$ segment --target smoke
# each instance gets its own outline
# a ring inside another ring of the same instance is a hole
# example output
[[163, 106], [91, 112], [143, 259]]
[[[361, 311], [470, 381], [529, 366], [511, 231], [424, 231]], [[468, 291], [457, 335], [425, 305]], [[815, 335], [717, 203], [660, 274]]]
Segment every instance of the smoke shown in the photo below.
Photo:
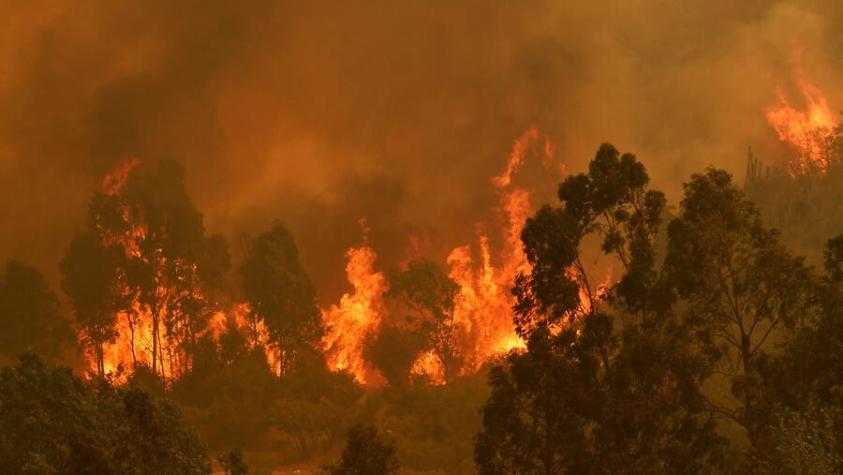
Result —
[[[472, 242], [477, 223], [488, 221], [496, 196], [488, 178], [501, 172], [513, 140], [533, 125], [556, 142], [556, 154], [570, 172], [581, 170], [603, 140], [638, 154], [650, 171], [655, 185], [677, 199], [681, 181], [708, 165], [723, 167], [742, 178], [746, 146], [771, 163], [785, 152], [764, 120], [764, 110], [776, 100], [776, 88], [791, 89], [797, 66], [828, 94], [834, 108], [843, 103], [836, 89], [843, 78], [843, 8], [837, 2], [629, 1], [603, 2], [502, 1], [444, 1], [294, 2], [199, 0], [128, 2], [85, 0], [78, 2], [4, 2], [0, 7], [0, 201], [0, 258], [13, 256], [35, 263], [56, 282], [58, 261], [72, 234], [83, 225], [90, 191], [127, 155], [143, 159], [174, 158], [185, 164], [189, 189], [210, 230], [235, 238], [241, 232], [257, 233], [279, 217], [292, 229], [324, 304], [333, 301], [343, 289], [344, 249], [361, 241], [359, 218], [366, 218], [382, 266], [397, 263], [408, 251], [410, 235], [436, 258], [457, 244]], [[550, 200], [557, 180], [536, 167], [520, 178], [541, 189], [536, 201]]]

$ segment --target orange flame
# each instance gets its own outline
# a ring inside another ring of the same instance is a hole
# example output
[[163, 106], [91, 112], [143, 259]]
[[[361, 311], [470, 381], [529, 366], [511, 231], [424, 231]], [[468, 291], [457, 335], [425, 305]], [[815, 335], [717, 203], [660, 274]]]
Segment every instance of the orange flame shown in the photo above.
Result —
[[115, 171], [105, 177], [102, 183], [103, 192], [107, 195], [112, 196], [116, 195], [124, 187], [130, 173], [140, 164], [140, 160], [133, 158], [127, 158], [121, 163]]
[[414, 362], [410, 371], [412, 375], [424, 377], [433, 385], [445, 385], [446, 381], [444, 368], [435, 352], [431, 349], [420, 354]]
[[[194, 331], [184, 327], [178, 318], [168, 318], [170, 326], [160, 322], [158, 326], [159, 354], [153, 355], [154, 341], [153, 315], [149, 305], [142, 303], [138, 294], [123, 282], [121, 293], [128, 302], [127, 307], [117, 313], [115, 321], [117, 336], [114, 341], [103, 345], [103, 360], [105, 372], [117, 383], [125, 382], [137, 366], [153, 367], [153, 357], [160, 366], [159, 375], [167, 381], [178, 378], [191, 368], [192, 362], [188, 353], [170, 333], [176, 334]], [[246, 334], [254, 336], [249, 341], [252, 349], [261, 348], [273, 372], [280, 375], [282, 350], [270, 342], [268, 330], [262, 321], [249, 323], [249, 306], [245, 304], [236, 304], [226, 311], [219, 311], [210, 317], [206, 329], [200, 334], [211, 335], [216, 342], [226, 328], [226, 322], [231, 321]], [[169, 287], [167, 278], [156, 275], [157, 287], [155, 292], [159, 316], [177, 317], [178, 308], [173, 304], [177, 299], [187, 296], [199, 300], [204, 298], [199, 289], [197, 264], [188, 262], [176, 263], [181, 283], [188, 283], [187, 289], [175, 290]], [[104, 245], [118, 245], [129, 259], [153, 259], [157, 263], [164, 263], [164, 257], [143, 257], [140, 248], [140, 242], [146, 237], [147, 229], [141, 215], [137, 216], [125, 204], [120, 214], [129, 227], [124, 233], [116, 234], [100, 229]], [[128, 159], [102, 182], [102, 192], [107, 196], [115, 197], [122, 191], [130, 175], [142, 163], [136, 159]], [[95, 355], [89, 355], [89, 368], [96, 368]]]
[[815, 170], [821, 173], [826, 171], [830, 163], [829, 144], [838, 125], [825, 96], [818, 87], [804, 79], [799, 79], [800, 92], [804, 102], [805, 110], [800, 110], [792, 106], [781, 87], [778, 92], [778, 104], [769, 108], [766, 113], [766, 118], [777, 134], [779, 140], [788, 143], [798, 151], [798, 155], [789, 165], [791, 176], [803, 175]]
[[[514, 299], [510, 291], [517, 274], [529, 272], [530, 267], [525, 256], [520, 236], [531, 210], [529, 191], [512, 185], [513, 176], [525, 162], [529, 153], [540, 140], [541, 136], [537, 128], [529, 128], [515, 142], [506, 167], [502, 174], [491, 179], [499, 194], [499, 209], [505, 217], [504, 247], [497, 259], [502, 265], [494, 267], [488, 237], [483, 234], [478, 235], [480, 262], [475, 264], [470, 246], [461, 246], [452, 250], [447, 259], [449, 275], [460, 287], [455, 301], [454, 322], [458, 330], [457, 335], [465, 363], [463, 373], [476, 371], [493, 355], [526, 346], [516, 334], [512, 324]], [[544, 142], [542, 162], [546, 169], [552, 164], [553, 145], [547, 138]]]
[[267, 363], [274, 374], [280, 377], [282, 370], [282, 360], [283, 354], [282, 349], [275, 343], [271, 341], [269, 331], [265, 324], [262, 320], [254, 320], [250, 318], [251, 308], [246, 302], [233, 305], [228, 311], [218, 311], [210, 318], [204, 333], [212, 338], [212, 340], [218, 343], [223, 333], [227, 332], [231, 323], [240, 332], [248, 336], [247, 340], [250, 350], [260, 350], [264, 355]]
[[376, 254], [372, 248], [364, 246], [349, 249], [346, 254], [348, 260], [346, 268], [348, 280], [353, 285], [353, 292], [344, 294], [338, 303], [322, 311], [322, 320], [326, 330], [322, 343], [328, 366], [333, 371], [345, 370], [351, 373], [359, 384], [378, 385], [382, 379], [375, 369], [364, 357], [365, 345], [369, 338], [379, 330], [384, 313], [383, 295], [386, 290], [386, 282], [383, 274], [374, 270]]

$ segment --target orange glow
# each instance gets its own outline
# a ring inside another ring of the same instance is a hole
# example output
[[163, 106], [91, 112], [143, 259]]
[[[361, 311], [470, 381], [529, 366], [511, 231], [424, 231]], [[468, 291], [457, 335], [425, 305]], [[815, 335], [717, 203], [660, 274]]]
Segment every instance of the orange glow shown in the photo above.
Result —
[[102, 183], [102, 189], [105, 194], [110, 196], [114, 196], [124, 187], [130, 173], [133, 170], [141, 163], [137, 158], [127, 158], [123, 162], [114, 172], [105, 177]]
[[[481, 233], [478, 238], [479, 261], [475, 261], [472, 247], [467, 245], [454, 248], [447, 258], [449, 277], [459, 285], [459, 291], [455, 300], [454, 321], [458, 343], [465, 361], [462, 374], [476, 371], [493, 355], [525, 347], [525, 343], [515, 334], [513, 326], [513, 312], [514, 298], [510, 291], [518, 273], [529, 273], [530, 267], [523, 250], [520, 236], [527, 219], [532, 211], [529, 192], [512, 184], [513, 176], [525, 162], [529, 153], [540, 141], [541, 135], [537, 129], [529, 128], [516, 140], [503, 173], [491, 180], [499, 194], [499, 209], [504, 219], [503, 240], [504, 246], [493, 260], [488, 237]], [[553, 160], [553, 144], [545, 138], [542, 161], [545, 168], [550, 168]]]
[[794, 107], [781, 89], [778, 92], [778, 103], [766, 111], [766, 119], [776, 132], [779, 139], [790, 144], [799, 154], [789, 163], [789, 172], [794, 176], [806, 174], [814, 170], [821, 173], [826, 171], [830, 163], [829, 147], [831, 138], [838, 124], [825, 96], [818, 87], [804, 79], [799, 79], [799, 86], [804, 105], [802, 110]]
[[384, 275], [374, 270], [376, 254], [372, 248], [364, 246], [349, 249], [346, 254], [348, 260], [346, 270], [348, 280], [353, 287], [353, 291], [342, 296], [338, 304], [322, 310], [322, 320], [326, 331], [322, 341], [324, 351], [328, 366], [333, 371], [345, 370], [352, 374], [358, 383], [373, 386], [381, 384], [382, 377], [364, 357], [365, 344], [371, 336], [377, 334], [385, 312], [383, 300], [383, 294], [387, 289]]
[[277, 344], [271, 341], [269, 331], [265, 324], [262, 320], [254, 320], [250, 318], [251, 308], [246, 302], [233, 305], [225, 311], [219, 311], [213, 314], [204, 333], [214, 341], [218, 343], [222, 334], [228, 331], [232, 326], [247, 337], [248, 346], [250, 350], [260, 350], [264, 355], [267, 363], [273, 373], [277, 376], [281, 377], [283, 351]]
[[[122, 297], [127, 303], [125, 309], [118, 312], [115, 318], [117, 336], [114, 341], [103, 344], [103, 361], [105, 373], [118, 383], [125, 382], [137, 366], [156, 367], [157, 374], [166, 381], [177, 379], [192, 367], [191, 355], [181, 343], [193, 340], [193, 336], [210, 335], [216, 342], [226, 329], [227, 322], [233, 322], [236, 328], [248, 336], [250, 349], [261, 349], [273, 373], [280, 375], [282, 350], [270, 341], [268, 330], [263, 321], [252, 322], [248, 317], [250, 310], [247, 304], [234, 304], [229, 309], [216, 311], [209, 319], [206, 328], [198, 335], [192, 335], [176, 302], [187, 297], [199, 302], [204, 300], [198, 284], [199, 280], [197, 264], [189, 262], [168, 262], [166, 258], [155, 253], [150, 257], [142, 256], [140, 244], [147, 234], [147, 227], [137, 210], [133, 210], [117, 199], [122, 208], [119, 213], [126, 224], [126, 232], [115, 234], [106, 229], [99, 229], [104, 244], [121, 248], [126, 258], [139, 260], [152, 268], [157, 286], [154, 293], [158, 323], [156, 332], [154, 315], [149, 303], [143, 303], [138, 292], [125, 283], [126, 276], [120, 275]], [[102, 191], [106, 196], [117, 197], [125, 185], [131, 172], [142, 163], [136, 159], [128, 159], [103, 181]], [[175, 282], [160, 269], [166, 262], [178, 273]], [[95, 355], [88, 355], [88, 366], [93, 369], [97, 367]]]
[[411, 368], [411, 375], [425, 377], [430, 384], [435, 385], [442, 385], [446, 384], [445, 371], [438, 357], [433, 350], [428, 350], [420, 354], [414, 362]]

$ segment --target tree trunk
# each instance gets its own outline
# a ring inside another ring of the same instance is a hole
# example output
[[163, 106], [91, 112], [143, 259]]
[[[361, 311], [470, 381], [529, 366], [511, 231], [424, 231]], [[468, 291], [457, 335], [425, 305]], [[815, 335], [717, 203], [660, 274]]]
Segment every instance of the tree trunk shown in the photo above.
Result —
[[100, 378], [104, 378], [104, 355], [103, 342], [101, 341], [97, 343], [96, 350], [97, 368]]
[[157, 309], [154, 309], [152, 313], [152, 372], [157, 375], [159, 352], [159, 339], [158, 332], [159, 322]]

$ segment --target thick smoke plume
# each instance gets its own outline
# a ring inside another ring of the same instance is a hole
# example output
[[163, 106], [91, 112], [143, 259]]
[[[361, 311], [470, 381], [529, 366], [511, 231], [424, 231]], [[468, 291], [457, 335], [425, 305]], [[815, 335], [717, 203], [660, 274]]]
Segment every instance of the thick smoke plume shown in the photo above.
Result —
[[[344, 290], [344, 251], [360, 241], [359, 218], [368, 220], [370, 242], [383, 266], [394, 265], [415, 251], [443, 259], [452, 245], [470, 241], [497, 198], [488, 178], [501, 171], [514, 138], [532, 126], [552, 138], [568, 172], [579, 170], [603, 140], [637, 153], [649, 168], [656, 184], [675, 199], [680, 181], [709, 164], [743, 175], [746, 145], [773, 163], [784, 151], [763, 116], [780, 89], [793, 94], [795, 69], [802, 71], [827, 93], [835, 112], [843, 99], [836, 88], [843, 78], [843, 6], [838, 2], [693, 1], [689, 2], [413, 1], [409, 2], [175, 1], [123, 2], [84, 0], [77, 2], [4, 2], [0, 7], [0, 220], [0, 257], [14, 256], [34, 263], [57, 281], [57, 263], [73, 232], [83, 225], [89, 193], [127, 155], [141, 159], [174, 158], [185, 165], [189, 189], [211, 232], [226, 233], [235, 249], [239, 233], [265, 230], [276, 216], [286, 222], [294, 233], [323, 302], [333, 302]], [[518, 177], [528, 182], [537, 202], [550, 199], [557, 179], [539, 167]]]

